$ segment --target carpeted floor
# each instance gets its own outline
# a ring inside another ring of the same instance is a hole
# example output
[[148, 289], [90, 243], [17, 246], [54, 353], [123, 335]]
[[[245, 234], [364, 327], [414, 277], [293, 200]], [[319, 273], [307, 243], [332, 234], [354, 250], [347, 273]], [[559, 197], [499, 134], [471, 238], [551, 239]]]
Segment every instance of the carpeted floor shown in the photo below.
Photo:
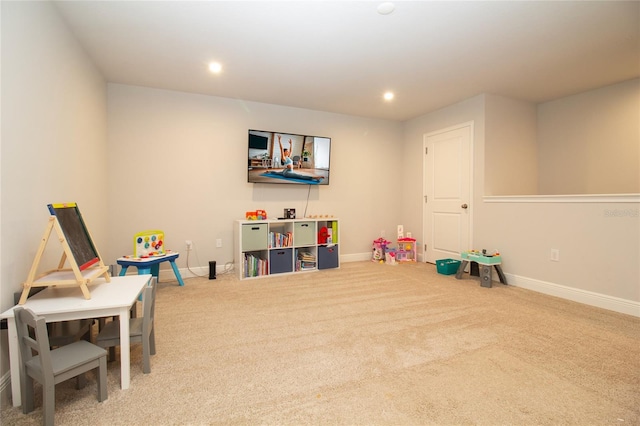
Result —
[[[56, 424], [66, 425], [473, 425], [640, 425], [640, 319], [498, 284], [491, 288], [480, 287], [478, 280], [467, 276], [462, 280], [437, 274], [433, 264], [382, 265], [371, 262], [342, 263], [341, 269], [240, 281], [233, 275], [220, 275], [215, 281], [204, 278], [187, 279], [185, 288], [168, 281], [160, 283], [156, 311], [157, 354], [152, 357], [151, 374], [141, 374], [141, 347], [133, 347], [131, 389], [119, 389], [119, 361], [109, 363], [109, 400], [97, 403], [95, 379], [90, 376], [87, 387], [77, 392], [72, 381], [56, 386]], [[36, 411], [24, 416], [19, 408], [4, 407], [1, 419], [3, 425], [41, 425], [40, 387], [36, 387]]]

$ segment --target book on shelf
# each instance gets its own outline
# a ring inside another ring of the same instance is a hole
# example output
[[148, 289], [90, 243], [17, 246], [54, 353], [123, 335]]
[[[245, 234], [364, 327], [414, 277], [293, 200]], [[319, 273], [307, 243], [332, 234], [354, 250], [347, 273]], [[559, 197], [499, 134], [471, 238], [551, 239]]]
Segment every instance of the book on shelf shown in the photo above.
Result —
[[304, 261], [310, 261], [315, 262], [316, 258], [314, 254], [310, 252], [299, 252], [298, 254], [298, 258]]
[[255, 277], [264, 275], [268, 275], [268, 260], [259, 257], [249, 253], [246, 253], [244, 257], [243, 268], [243, 277]]
[[291, 247], [293, 240], [293, 236], [291, 232], [282, 233], [278, 232], [269, 232], [269, 248], [274, 248]]
[[316, 263], [314, 262], [303, 262], [297, 259], [296, 264], [296, 271], [305, 270], [312, 270], [316, 269]]
[[315, 254], [309, 251], [298, 251], [297, 255], [296, 264], [296, 270], [307, 270], [316, 268], [316, 258]]

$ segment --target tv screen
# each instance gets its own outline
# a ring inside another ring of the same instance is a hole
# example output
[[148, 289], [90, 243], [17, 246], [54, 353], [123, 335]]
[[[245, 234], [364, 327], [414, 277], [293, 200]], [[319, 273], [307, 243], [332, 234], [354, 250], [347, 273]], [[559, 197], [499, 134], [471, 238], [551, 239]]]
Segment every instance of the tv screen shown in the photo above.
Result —
[[259, 183], [309, 185], [329, 185], [330, 151], [331, 139], [326, 137], [257, 130], [248, 130], [248, 183]]
[[268, 148], [268, 137], [262, 136], [255, 134], [249, 134], [249, 149], [267, 150]]

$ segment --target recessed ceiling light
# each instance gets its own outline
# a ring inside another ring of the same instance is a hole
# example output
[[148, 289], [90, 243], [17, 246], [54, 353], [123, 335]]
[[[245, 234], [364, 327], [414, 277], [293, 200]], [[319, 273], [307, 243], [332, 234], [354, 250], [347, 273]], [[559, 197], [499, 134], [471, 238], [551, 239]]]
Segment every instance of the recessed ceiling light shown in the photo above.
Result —
[[385, 92], [383, 96], [386, 101], [391, 101], [394, 97], [394, 93], [389, 91], [390, 92]]
[[221, 72], [222, 68], [222, 66], [220, 63], [216, 62], [211, 62], [209, 65], [209, 70], [213, 73], [217, 74]]
[[384, 2], [379, 5], [377, 9], [378, 13], [382, 15], [387, 15], [392, 13], [395, 9], [395, 4], [392, 2]]

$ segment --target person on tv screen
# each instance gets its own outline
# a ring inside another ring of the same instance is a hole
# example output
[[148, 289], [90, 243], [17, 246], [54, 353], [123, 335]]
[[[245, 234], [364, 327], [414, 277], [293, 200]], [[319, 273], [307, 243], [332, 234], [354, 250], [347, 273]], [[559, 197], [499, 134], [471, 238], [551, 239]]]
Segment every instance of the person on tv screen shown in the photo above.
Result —
[[289, 138], [289, 148], [283, 148], [281, 140], [281, 135], [278, 135], [278, 139], [281, 153], [281, 161], [284, 167], [283, 171], [275, 173], [281, 173], [283, 177], [287, 178], [304, 180], [308, 180], [318, 182], [324, 178], [324, 176], [312, 175], [297, 173], [293, 171], [293, 161], [290, 156], [292, 148], [292, 142]]

